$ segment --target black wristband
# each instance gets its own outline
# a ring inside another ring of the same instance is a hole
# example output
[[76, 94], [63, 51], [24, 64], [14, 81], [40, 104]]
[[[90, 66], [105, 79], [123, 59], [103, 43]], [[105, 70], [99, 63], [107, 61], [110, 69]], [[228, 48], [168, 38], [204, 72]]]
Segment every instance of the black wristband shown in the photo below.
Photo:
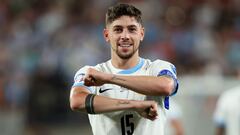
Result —
[[85, 100], [85, 108], [87, 112], [87, 113], [91, 114], [95, 114], [94, 109], [93, 102], [95, 95], [93, 94], [88, 94]]

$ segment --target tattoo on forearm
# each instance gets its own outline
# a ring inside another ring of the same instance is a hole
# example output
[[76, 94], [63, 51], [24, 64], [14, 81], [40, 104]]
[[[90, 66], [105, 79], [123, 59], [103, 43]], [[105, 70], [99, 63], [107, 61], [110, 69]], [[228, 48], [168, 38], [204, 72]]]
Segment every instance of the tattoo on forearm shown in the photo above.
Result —
[[130, 104], [130, 101], [118, 101], [117, 105], [123, 105]]
[[113, 75], [112, 80], [116, 80], [127, 81], [124, 79], [120, 78], [115, 75]]

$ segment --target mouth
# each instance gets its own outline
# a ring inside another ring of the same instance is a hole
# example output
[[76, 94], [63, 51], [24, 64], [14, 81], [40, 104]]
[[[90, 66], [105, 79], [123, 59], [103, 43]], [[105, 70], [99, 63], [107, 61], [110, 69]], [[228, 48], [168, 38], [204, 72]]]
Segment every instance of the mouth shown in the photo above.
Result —
[[130, 43], [118, 43], [118, 46], [122, 48], [128, 48], [134, 45]]

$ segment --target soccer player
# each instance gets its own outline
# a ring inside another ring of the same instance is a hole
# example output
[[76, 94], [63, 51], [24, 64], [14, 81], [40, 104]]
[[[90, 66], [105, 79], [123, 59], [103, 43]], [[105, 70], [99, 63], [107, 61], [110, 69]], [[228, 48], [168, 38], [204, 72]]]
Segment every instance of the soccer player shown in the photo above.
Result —
[[238, 86], [224, 92], [220, 97], [217, 103], [216, 109], [214, 115], [214, 119], [216, 126], [216, 135], [240, 135], [240, 104], [239, 106], [240, 100], [240, 86]]
[[169, 106], [168, 100], [170, 95], [175, 94], [178, 88], [178, 83], [176, 75], [176, 70], [174, 65], [168, 62], [161, 60], [150, 61], [150, 60], [139, 57], [139, 47], [141, 42], [144, 38], [144, 29], [141, 17], [141, 11], [133, 6], [128, 4], [118, 4], [109, 8], [106, 14], [106, 26], [103, 32], [105, 40], [110, 44], [111, 50], [111, 58], [109, 61], [93, 66], [86, 66], [82, 68], [76, 73], [70, 95], [70, 105], [72, 110], [88, 113], [89, 118], [92, 129], [94, 135], [164, 135], [164, 126], [166, 119], [166, 110]]

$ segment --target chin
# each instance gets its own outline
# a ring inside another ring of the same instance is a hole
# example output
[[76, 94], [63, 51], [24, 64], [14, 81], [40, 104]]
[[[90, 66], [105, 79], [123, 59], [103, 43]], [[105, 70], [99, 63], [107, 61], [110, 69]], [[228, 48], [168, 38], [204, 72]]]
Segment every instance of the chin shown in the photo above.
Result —
[[132, 57], [134, 55], [132, 54], [118, 54], [119, 57], [123, 59], [128, 59]]

